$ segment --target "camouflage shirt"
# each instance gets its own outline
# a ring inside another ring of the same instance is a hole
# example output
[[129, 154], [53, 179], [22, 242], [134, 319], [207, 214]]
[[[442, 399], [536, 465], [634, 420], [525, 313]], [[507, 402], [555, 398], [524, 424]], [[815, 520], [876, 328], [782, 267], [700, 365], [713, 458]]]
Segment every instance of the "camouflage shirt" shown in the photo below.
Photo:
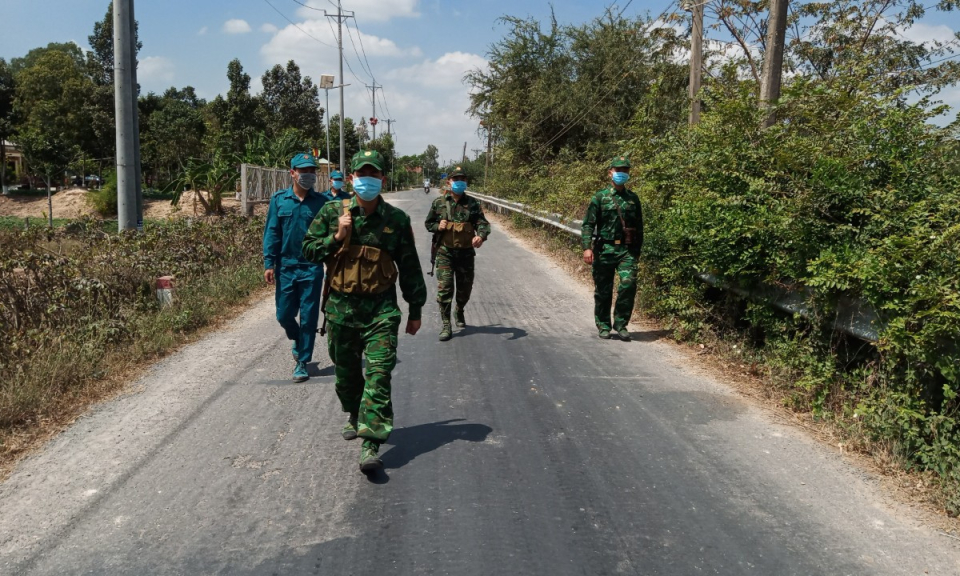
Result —
[[[410, 218], [405, 212], [390, 205], [381, 197], [374, 212], [370, 214], [363, 214], [356, 198], [349, 200], [349, 208], [353, 218], [353, 227], [349, 244], [373, 246], [388, 252], [398, 268], [400, 289], [404, 300], [409, 304], [408, 320], [421, 320], [421, 310], [427, 299], [427, 291], [416, 248]], [[327, 319], [331, 322], [350, 327], [363, 327], [382, 319], [400, 316], [395, 286], [385, 292], [374, 296], [331, 292], [326, 308]], [[338, 228], [338, 219], [343, 213], [343, 202], [329, 202], [323, 206], [311, 225], [303, 240], [303, 256], [314, 263], [326, 262], [329, 268], [333, 263], [333, 256], [343, 244], [334, 238]], [[382, 225], [382, 232], [378, 241], [377, 234]]]
[[611, 185], [606, 188], [596, 192], [588, 206], [581, 228], [582, 236], [582, 246], [584, 250], [591, 249], [592, 241], [595, 236], [601, 240], [604, 245], [615, 246], [624, 239], [623, 229], [618, 212], [618, 205], [627, 227], [637, 227], [637, 237], [636, 242], [631, 248], [639, 251], [643, 238], [643, 230], [642, 211], [639, 197], [632, 191], [626, 188], [620, 193]]
[[[483, 213], [480, 201], [466, 193], [462, 194], [458, 199], [452, 192], [448, 192], [433, 201], [425, 221], [426, 230], [435, 234], [438, 230], [440, 221], [445, 219], [452, 222], [471, 222], [474, 226], [477, 235], [486, 241], [491, 231], [490, 225]], [[473, 247], [464, 250], [474, 251]]]

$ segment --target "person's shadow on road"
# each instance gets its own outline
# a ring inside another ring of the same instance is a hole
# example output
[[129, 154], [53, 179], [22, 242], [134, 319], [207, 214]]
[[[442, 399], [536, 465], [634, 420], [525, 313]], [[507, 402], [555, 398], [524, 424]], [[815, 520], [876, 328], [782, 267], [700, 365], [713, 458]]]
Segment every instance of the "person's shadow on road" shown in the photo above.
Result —
[[511, 334], [509, 340], [514, 340], [525, 337], [529, 334], [524, 329], [512, 327], [507, 327], [496, 324], [497, 325], [479, 326], [475, 326], [469, 325], [453, 334], [454, 337], [459, 337], [468, 336], [474, 334], [492, 334], [496, 335], [503, 334]]
[[452, 424], [465, 420], [461, 418], [401, 428], [393, 430], [388, 441], [393, 447], [381, 456], [385, 469], [397, 469], [409, 463], [419, 456], [431, 452], [456, 441], [483, 442], [492, 431], [491, 427], [481, 424], [470, 423], [466, 424]]

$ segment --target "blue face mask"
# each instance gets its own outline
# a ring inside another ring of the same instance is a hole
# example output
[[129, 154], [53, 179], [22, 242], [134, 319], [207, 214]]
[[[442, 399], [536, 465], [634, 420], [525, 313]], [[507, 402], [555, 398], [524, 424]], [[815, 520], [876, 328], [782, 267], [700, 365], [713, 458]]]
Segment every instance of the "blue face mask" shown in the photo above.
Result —
[[344, 184], [342, 180], [333, 180], [332, 183], [332, 187], [337, 190], [341, 190], [342, 189]]
[[630, 177], [629, 173], [625, 172], [614, 172], [612, 176], [612, 181], [617, 185], [624, 185], [628, 181]]
[[380, 193], [382, 185], [382, 179], [374, 177], [354, 177], [353, 182], [354, 190], [359, 198], [365, 201], [373, 201]]
[[451, 185], [451, 189], [455, 194], [460, 195], [464, 193], [467, 189], [467, 181], [453, 181]]

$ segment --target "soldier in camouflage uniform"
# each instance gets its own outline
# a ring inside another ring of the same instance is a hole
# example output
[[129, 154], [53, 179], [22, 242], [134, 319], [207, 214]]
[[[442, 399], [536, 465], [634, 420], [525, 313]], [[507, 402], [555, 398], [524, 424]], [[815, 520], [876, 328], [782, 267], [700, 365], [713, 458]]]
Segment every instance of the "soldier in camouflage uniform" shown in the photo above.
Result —
[[626, 156], [618, 156], [611, 160], [609, 167], [610, 185], [596, 193], [587, 208], [582, 227], [583, 261], [592, 266], [595, 285], [595, 320], [600, 339], [609, 339], [611, 335], [610, 313], [615, 273], [619, 280], [619, 285], [612, 327], [622, 341], [629, 341], [631, 336], [627, 328], [634, 306], [636, 292], [639, 255], [643, 239], [643, 228], [641, 204], [637, 195], [624, 186], [629, 178], [630, 162]]
[[465, 172], [458, 166], [449, 174], [450, 192], [434, 200], [425, 221], [426, 229], [435, 235], [435, 241], [439, 242], [435, 261], [438, 283], [437, 300], [439, 304], [442, 324], [439, 341], [451, 340], [452, 334], [450, 315], [455, 292], [456, 306], [455, 315], [456, 325], [461, 328], [466, 326], [464, 309], [470, 298], [474, 279], [475, 249], [481, 247], [490, 234], [490, 225], [483, 213], [480, 202], [466, 193], [467, 182]]
[[[416, 334], [421, 324], [421, 310], [426, 301], [426, 288], [408, 215], [387, 203], [379, 194], [384, 182], [383, 174], [384, 160], [378, 151], [360, 150], [350, 162], [355, 195], [352, 199], [326, 203], [317, 216], [303, 240], [303, 255], [312, 262], [325, 262], [328, 268], [324, 313], [330, 328], [328, 351], [335, 366], [336, 390], [344, 411], [350, 416], [342, 432], [344, 439], [362, 438], [360, 469], [367, 473], [383, 467], [378, 455], [380, 445], [387, 439], [393, 427], [393, 410], [391, 400], [391, 374], [397, 360], [396, 352], [401, 314], [397, 301], [396, 285], [398, 281], [403, 298], [410, 305], [405, 333]], [[366, 371], [364, 375], [362, 359], [366, 356]]]

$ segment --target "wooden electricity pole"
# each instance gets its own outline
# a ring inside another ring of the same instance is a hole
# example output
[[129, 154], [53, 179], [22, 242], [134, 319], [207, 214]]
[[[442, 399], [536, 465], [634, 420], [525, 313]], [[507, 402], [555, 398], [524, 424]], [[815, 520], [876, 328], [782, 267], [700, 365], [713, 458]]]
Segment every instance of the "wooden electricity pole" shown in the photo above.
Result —
[[691, 100], [691, 107], [688, 124], [693, 125], [699, 123], [701, 103], [699, 99], [703, 64], [702, 57], [704, 0], [693, 0], [687, 5], [692, 17], [691, 50], [689, 90], [689, 96]]
[[[760, 103], [762, 107], [767, 108], [776, 103], [779, 98], [781, 90], [782, 68], [784, 54], [785, 36], [789, 0], [771, 0], [766, 43], [766, 53], [764, 58], [761, 85]], [[763, 127], [770, 127], [775, 121], [775, 112], [771, 111], [763, 122]]]

